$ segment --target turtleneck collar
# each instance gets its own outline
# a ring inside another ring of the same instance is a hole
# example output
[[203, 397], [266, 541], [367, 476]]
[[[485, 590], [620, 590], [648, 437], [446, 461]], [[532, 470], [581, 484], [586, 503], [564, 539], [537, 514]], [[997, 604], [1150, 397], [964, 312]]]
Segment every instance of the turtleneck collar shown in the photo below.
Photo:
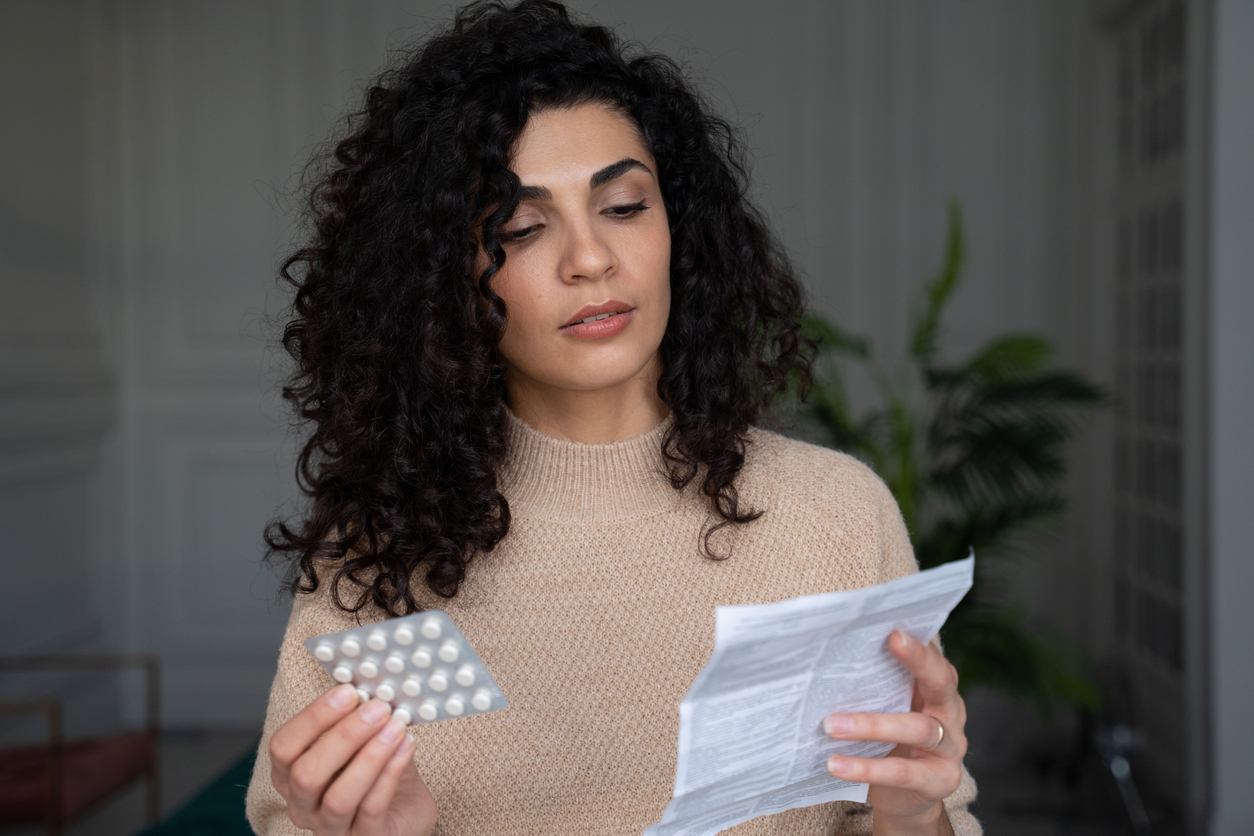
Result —
[[661, 449], [662, 441], [674, 418], [668, 417], [651, 430], [633, 438], [609, 443], [580, 443], [546, 435], [515, 416], [511, 410], [508, 414], [509, 452], [500, 476], [500, 488], [514, 510], [553, 520], [610, 522], [653, 515], [676, 507], [682, 499], [681, 493], [672, 488], [666, 475]]

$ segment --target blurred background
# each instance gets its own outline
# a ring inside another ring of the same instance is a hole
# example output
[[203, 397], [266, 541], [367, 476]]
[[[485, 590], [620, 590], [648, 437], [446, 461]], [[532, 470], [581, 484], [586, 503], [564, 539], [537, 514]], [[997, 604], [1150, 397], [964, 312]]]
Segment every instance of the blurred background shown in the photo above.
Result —
[[[939, 354], [959, 358], [1004, 331], [1039, 332], [1055, 344], [1058, 361], [1111, 393], [1069, 447], [1068, 514], [1017, 561], [1006, 595], [1026, 606], [1028, 621], [1081, 647], [1111, 709], [1098, 716], [1062, 707], [1048, 714], [991, 691], [971, 694], [971, 768], [984, 793], [976, 809], [991, 833], [1254, 833], [1254, 606], [1246, 599], [1254, 584], [1254, 440], [1254, 58], [1254, 4], [1248, 0], [789, 0], [588, 0], [574, 5], [624, 35], [687, 63], [709, 97], [749, 137], [758, 199], [804, 271], [817, 311], [874, 341], [887, 368], [895, 370], [921, 288], [944, 254], [947, 204], [957, 200], [965, 215], [965, 276], [946, 314]], [[288, 605], [263, 557], [262, 527], [294, 500], [289, 426], [275, 387], [283, 366], [265, 318], [283, 310], [275, 266], [291, 244], [299, 169], [388, 54], [450, 16], [451, 5], [417, 0], [3, 0], [0, 4], [0, 531], [4, 532], [0, 609], [0, 670], [0, 749], [44, 746], [55, 702], [67, 742], [146, 728], [145, 662], [159, 661], [159, 813], [175, 810], [256, 744]], [[69, 833], [134, 833], [146, 823], [143, 782], [76, 812]], [[1104, 718], [1127, 725], [1121, 768], [1098, 743]], [[42, 654], [77, 654], [75, 670], [16, 670]], [[1117, 772], [1127, 767], [1148, 812], [1140, 819]], [[135, 775], [153, 773], [138, 743]]]

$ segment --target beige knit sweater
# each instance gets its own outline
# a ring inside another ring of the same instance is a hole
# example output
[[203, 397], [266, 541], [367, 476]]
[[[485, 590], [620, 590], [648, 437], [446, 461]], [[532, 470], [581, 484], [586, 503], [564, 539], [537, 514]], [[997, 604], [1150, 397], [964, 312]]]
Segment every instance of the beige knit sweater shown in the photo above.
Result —
[[[699, 538], [710, 508], [695, 490], [675, 491], [661, 474], [660, 444], [665, 425], [625, 442], [591, 445], [554, 439], [512, 417], [510, 456], [501, 480], [513, 517], [509, 534], [494, 552], [475, 557], [459, 594], [450, 601], [426, 593], [423, 604], [449, 612], [498, 681], [511, 705], [505, 711], [411, 728], [417, 739], [416, 764], [439, 805], [438, 836], [527, 836], [637, 834], [659, 820], [673, 790], [680, 701], [712, 652], [717, 605], [771, 602], [807, 594], [868, 586], [918, 571], [901, 515], [885, 485], [866, 467], [845, 455], [758, 430], [751, 431], [747, 463], [737, 482], [744, 505], [766, 512], [759, 520], [715, 533], [715, 549], [731, 557], [714, 561], [701, 555]], [[331, 605], [325, 584], [315, 593], [297, 597], [281, 649], [257, 763], [247, 798], [247, 815], [257, 834], [297, 834], [269, 777], [268, 740], [276, 728], [335, 683], [301, 644], [306, 638], [385, 618], [378, 610], [350, 616]], [[752, 820], [725, 832], [738, 835], [870, 834], [872, 813], [866, 805], [835, 802]], [[965, 772], [962, 784], [945, 806], [958, 836], [982, 832], [966, 807], [975, 797], [975, 784]]]

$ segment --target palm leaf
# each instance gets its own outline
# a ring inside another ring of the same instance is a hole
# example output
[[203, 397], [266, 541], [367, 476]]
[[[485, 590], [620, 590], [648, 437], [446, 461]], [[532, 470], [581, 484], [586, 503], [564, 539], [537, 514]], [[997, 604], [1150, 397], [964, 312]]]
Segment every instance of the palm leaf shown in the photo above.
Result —
[[1037, 375], [1045, 371], [1054, 354], [1053, 346], [1045, 338], [1032, 334], [1010, 334], [991, 340], [958, 370], [964, 379], [985, 384], [1019, 380]]
[[997, 415], [982, 416], [975, 414], [943, 428], [932, 427], [930, 438], [933, 453], [930, 474], [932, 486], [955, 500], [968, 501], [976, 498], [1029, 493], [1050, 486], [1065, 475], [1066, 468], [1061, 446], [1071, 437], [1066, 424], [1047, 415], [1026, 416], [1019, 420]]
[[965, 247], [961, 209], [957, 203], [951, 203], [948, 210], [948, 230], [946, 251], [939, 275], [925, 286], [925, 302], [920, 314], [913, 319], [909, 355], [915, 362], [926, 364], [936, 355], [941, 312], [960, 282]]
[[[1035, 494], [1027, 496], [1007, 498], [995, 503], [974, 503], [969, 506], [955, 509], [952, 513], [938, 516], [914, 540], [915, 553], [921, 567], [925, 569], [965, 557], [972, 548], [982, 557], [977, 562], [977, 570], [988, 561], [998, 559], [1019, 538], [1057, 518], [1065, 508], [1065, 501], [1057, 494]], [[982, 588], [973, 591], [973, 597], [983, 597]]]

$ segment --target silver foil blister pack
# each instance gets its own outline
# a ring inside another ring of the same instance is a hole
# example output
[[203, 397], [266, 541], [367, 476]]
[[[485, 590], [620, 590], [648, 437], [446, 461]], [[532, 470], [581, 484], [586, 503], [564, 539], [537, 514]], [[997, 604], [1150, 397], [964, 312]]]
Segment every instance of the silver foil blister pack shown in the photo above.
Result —
[[309, 639], [303, 643], [337, 682], [354, 684], [363, 701], [375, 697], [389, 704], [406, 725], [418, 725], [504, 709], [509, 704], [485, 665], [448, 614], [435, 609]]

